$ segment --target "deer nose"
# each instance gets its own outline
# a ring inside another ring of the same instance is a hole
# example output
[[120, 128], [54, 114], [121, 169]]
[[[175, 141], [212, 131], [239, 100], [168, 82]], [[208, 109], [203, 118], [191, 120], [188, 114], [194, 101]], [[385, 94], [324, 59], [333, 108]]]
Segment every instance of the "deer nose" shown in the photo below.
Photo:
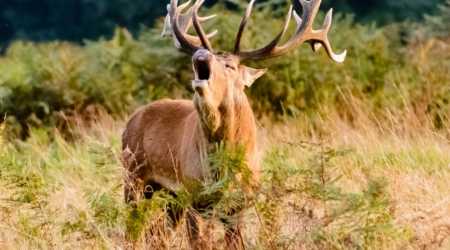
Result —
[[208, 50], [204, 49], [198, 49], [193, 56], [193, 59], [194, 61], [203, 62], [209, 61], [211, 58], [211, 54]]

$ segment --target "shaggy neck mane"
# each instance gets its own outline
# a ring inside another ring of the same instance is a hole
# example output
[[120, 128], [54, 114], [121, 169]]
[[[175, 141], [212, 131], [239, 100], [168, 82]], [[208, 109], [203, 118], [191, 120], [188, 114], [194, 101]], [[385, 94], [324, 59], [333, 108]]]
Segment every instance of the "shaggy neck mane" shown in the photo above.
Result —
[[224, 141], [231, 143], [243, 143], [249, 139], [249, 137], [253, 136], [255, 132], [255, 125], [253, 113], [247, 98], [243, 92], [237, 91], [233, 92], [229, 91], [221, 104], [217, 109], [210, 107], [204, 103], [195, 102], [198, 114], [201, 121], [201, 128], [206, 136], [209, 143], [215, 143]]

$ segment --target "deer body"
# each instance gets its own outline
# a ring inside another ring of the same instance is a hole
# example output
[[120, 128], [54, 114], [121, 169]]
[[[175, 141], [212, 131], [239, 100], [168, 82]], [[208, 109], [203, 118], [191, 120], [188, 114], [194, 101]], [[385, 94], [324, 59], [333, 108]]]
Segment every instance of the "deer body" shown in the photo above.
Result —
[[[251, 0], [238, 31], [233, 53], [215, 53], [208, 39], [218, 32], [206, 34], [200, 23], [213, 17], [198, 17], [198, 10], [205, 0], [197, 0], [188, 10], [191, 0], [179, 6], [177, 0], [172, 0], [168, 6], [168, 14], [166, 19], [164, 33], [172, 36], [176, 47], [192, 56], [194, 76], [192, 83], [194, 94], [193, 101], [162, 100], [141, 108], [131, 118], [123, 135], [123, 162], [128, 174], [125, 180], [125, 198], [127, 202], [135, 201], [144, 194], [163, 188], [177, 192], [182, 186], [189, 191], [189, 184], [193, 182], [201, 182], [211, 174], [208, 162], [208, 158], [217, 143], [242, 147], [244, 151], [245, 161], [252, 174], [253, 185], [257, 183], [259, 175], [259, 167], [257, 156], [255, 119], [244, 90], [265, 73], [265, 69], [255, 69], [242, 65], [240, 61], [265, 59], [283, 55], [307, 41], [315, 51], [323, 47], [330, 58], [337, 62], [343, 62], [347, 53], [335, 54], [327, 37], [332, 21], [332, 11], [328, 11], [321, 29], [317, 30], [313, 29], [313, 24], [322, 0], [293, 0], [282, 31], [266, 46], [253, 51], [241, 51], [241, 40], [256, 0]], [[239, 231], [239, 224], [228, 225], [225, 241], [231, 248], [243, 248], [243, 243]], [[198, 228], [196, 218], [188, 213], [187, 224], [191, 246], [196, 249], [204, 249], [197, 243], [198, 237]], [[297, 25], [293, 36], [283, 45], [278, 45], [287, 31], [293, 15]], [[193, 25], [198, 36], [188, 34], [188, 30]]]
[[231, 111], [224, 107], [218, 113], [213, 113], [196, 101], [180, 100], [164, 100], [153, 103], [138, 110], [131, 118], [123, 135], [124, 154], [123, 158], [129, 174], [125, 194], [127, 201], [134, 200], [137, 188], [142, 189], [148, 183], [157, 183], [172, 191], [178, 191], [184, 184], [202, 180], [209, 175], [208, 166], [208, 153], [214, 149], [216, 143], [224, 141], [245, 146], [246, 160], [255, 180], [259, 177], [258, 163], [255, 155], [256, 149], [256, 127], [253, 113], [245, 96], [241, 96], [234, 100], [228, 100], [234, 103], [231, 107]]

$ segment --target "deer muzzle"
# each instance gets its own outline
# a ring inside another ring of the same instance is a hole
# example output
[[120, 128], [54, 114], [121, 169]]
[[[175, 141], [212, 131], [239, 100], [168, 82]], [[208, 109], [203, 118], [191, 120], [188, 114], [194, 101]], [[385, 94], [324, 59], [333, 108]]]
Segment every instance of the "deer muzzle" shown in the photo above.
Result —
[[211, 74], [211, 64], [213, 56], [212, 55], [209, 51], [204, 49], [200, 49], [194, 54], [193, 59], [193, 66], [194, 70], [195, 78], [192, 82], [192, 86], [197, 93], [202, 94], [204, 91], [207, 86], [208, 87], [209, 82]]

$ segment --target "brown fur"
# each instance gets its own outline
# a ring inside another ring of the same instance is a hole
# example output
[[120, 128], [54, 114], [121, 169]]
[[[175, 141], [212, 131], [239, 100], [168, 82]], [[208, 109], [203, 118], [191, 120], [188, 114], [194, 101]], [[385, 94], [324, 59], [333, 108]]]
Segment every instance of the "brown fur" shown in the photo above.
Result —
[[[247, 101], [243, 104], [236, 105], [230, 110], [223, 108], [219, 114], [219, 120], [228, 122], [221, 122], [214, 134], [202, 123], [193, 101], [183, 100], [161, 100], [139, 109], [131, 118], [123, 134], [124, 163], [130, 177], [126, 182], [126, 186], [135, 186], [133, 182], [140, 182], [144, 183], [155, 182], [172, 191], [177, 191], [185, 183], [195, 180], [202, 180], [208, 175], [207, 162], [207, 153], [216, 143], [224, 140], [235, 143], [239, 143], [245, 146], [247, 162], [253, 171], [256, 178], [259, 174], [259, 170], [256, 164], [254, 154], [256, 150], [256, 129], [253, 114]], [[125, 195], [132, 195], [129, 189]]]

